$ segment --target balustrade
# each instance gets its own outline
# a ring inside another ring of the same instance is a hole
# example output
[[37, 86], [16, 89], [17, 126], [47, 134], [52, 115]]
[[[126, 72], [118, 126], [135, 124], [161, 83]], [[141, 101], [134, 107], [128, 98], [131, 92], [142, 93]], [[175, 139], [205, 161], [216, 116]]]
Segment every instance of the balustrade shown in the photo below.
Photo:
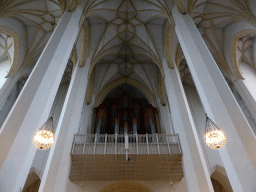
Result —
[[[98, 134], [84, 135], [76, 134], [74, 137], [73, 145], [71, 154], [126, 154], [125, 148], [127, 148], [129, 154], [181, 154], [182, 152], [180, 145], [179, 138], [177, 134], [169, 134], [167, 135], [161, 134], [129, 135], [117, 134], [113, 135], [103, 134]], [[128, 146], [128, 148], [124, 146]]]
[[183, 175], [181, 159], [182, 153], [178, 134], [144, 134], [146, 135], [115, 134], [111, 135], [107, 134], [99, 134], [85, 135], [75, 134], [71, 152], [72, 162], [70, 177], [71, 181], [86, 180], [127, 180], [125, 179], [134, 180], [168, 180], [170, 179], [178, 181], [182, 179]]

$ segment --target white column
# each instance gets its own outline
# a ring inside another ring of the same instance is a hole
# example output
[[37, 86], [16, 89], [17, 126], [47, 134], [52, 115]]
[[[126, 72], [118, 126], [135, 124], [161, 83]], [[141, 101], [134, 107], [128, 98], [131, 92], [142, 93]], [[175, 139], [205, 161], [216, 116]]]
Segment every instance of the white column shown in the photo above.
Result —
[[177, 35], [184, 54], [203, 105], [208, 115], [225, 133], [227, 137], [227, 144], [223, 149], [219, 149], [220, 155], [228, 175], [232, 187], [234, 191], [254, 191], [256, 187], [256, 174], [255, 170], [256, 166], [256, 140], [251, 128], [246, 119], [227, 84], [216, 63], [189, 14], [183, 15], [178, 12], [177, 8], [173, 8], [173, 16], [176, 24], [175, 29]]
[[3, 125], [0, 131], [0, 157], [0, 191], [12, 192], [13, 191], [20, 191], [22, 189], [37, 149], [32, 145], [32, 140], [35, 133], [39, 128], [47, 119], [49, 114], [62, 77], [72, 49], [79, 30], [78, 22], [82, 14], [83, 9], [79, 6], [76, 12], [65, 12], [63, 16], [51, 37], [39, 59], [24, 87]]
[[4, 105], [13, 88], [15, 87], [17, 80], [16, 78], [10, 79], [12, 78], [8, 78], [5, 82], [3, 86], [1, 87], [0, 92], [0, 108]]
[[247, 107], [254, 119], [256, 122], [256, 102], [252, 95], [244, 83], [243, 80], [238, 80], [234, 82], [234, 86], [235, 88], [238, 92], [242, 99], [246, 105]]
[[[59, 89], [56, 95], [55, 100], [52, 107], [51, 112], [52, 114], [53, 112], [53, 124], [55, 129], [56, 129], [60, 116], [65, 99], [69, 85], [70, 84], [66, 82], [60, 84]], [[31, 167], [38, 175], [41, 181], [43, 175], [45, 166], [47, 162], [47, 160], [50, 150], [44, 150], [46, 151], [38, 150], [37, 150]], [[31, 168], [30, 171], [31, 173]]]
[[40, 187], [39, 192], [53, 192], [66, 191], [69, 176], [69, 172], [71, 163], [71, 158], [70, 153], [74, 136], [74, 134], [78, 132], [85, 95], [88, 81], [89, 63], [87, 62], [86, 66], [80, 69], [77, 62], [77, 64], [74, 72], [73, 73], [71, 82], [68, 91], [64, 104], [58, 125], [56, 131], [56, 138], [55, 145], [51, 149], [46, 165], [42, 179]]
[[12, 90], [8, 96], [8, 97], [5, 98], [5, 102], [3, 104], [1, 108], [0, 106], [0, 128], [3, 124], [3, 123], [8, 115], [12, 107], [18, 96], [19, 92], [19, 90], [17, 84], [14, 85], [16, 86], [13, 86]]
[[163, 63], [162, 63], [165, 75], [165, 84], [170, 108], [175, 132], [179, 135], [182, 149], [183, 153], [183, 168], [185, 180], [186, 180], [187, 190], [193, 192], [213, 192], [213, 188], [207, 166], [200, 143], [191, 112], [190, 111], [189, 106], [179, 75], [179, 73], [176, 68], [172, 70], [168, 68], [166, 60], [163, 60]]
[[21, 77], [27, 77], [26, 73], [27, 74], [30, 74], [33, 68], [33, 66], [32, 66], [30, 67], [29, 67], [24, 70], [20, 73], [18, 73], [12, 78], [7, 78], [7, 79], [3, 85], [0, 89], [0, 107], [3, 106], [7, 98], [10, 94], [12, 90], [15, 86], [18, 81], [19, 81]]
[[33, 67], [32, 65], [31, 67], [27, 68], [21, 73], [16, 74], [13, 78], [7, 78], [7, 79], [3, 85], [0, 90], [0, 106], [1, 108], [4, 104], [7, 98], [10, 94], [12, 90], [21, 77], [22, 77], [26, 74], [32, 73], [31, 72], [31, 71]]

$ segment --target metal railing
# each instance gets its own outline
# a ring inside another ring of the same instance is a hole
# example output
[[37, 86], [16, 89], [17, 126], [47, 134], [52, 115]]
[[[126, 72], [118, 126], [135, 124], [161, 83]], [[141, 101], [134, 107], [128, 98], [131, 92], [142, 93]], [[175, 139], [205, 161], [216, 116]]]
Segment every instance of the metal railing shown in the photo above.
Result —
[[180, 144], [179, 136], [176, 134], [159, 134], [147, 135], [149, 134], [143, 135], [121, 135], [95, 134], [87, 135], [75, 134], [73, 142], [72, 150], [71, 151], [71, 155], [80, 154], [127, 154], [125, 155], [132, 154], [182, 154], [182, 150]]

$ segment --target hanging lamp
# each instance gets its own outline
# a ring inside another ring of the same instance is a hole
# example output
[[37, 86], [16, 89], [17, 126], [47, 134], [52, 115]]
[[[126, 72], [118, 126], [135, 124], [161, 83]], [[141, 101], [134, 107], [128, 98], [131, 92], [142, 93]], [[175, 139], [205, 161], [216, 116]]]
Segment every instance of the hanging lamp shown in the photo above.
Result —
[[222, 148], [226, 143], [226, 138], [224, 132], [218, 128], [216, 124], [205, 114], [206, 116], [205, 136], [205, 139], [206, 145], [212, 149], [216, 150]]
[[40, 150], [46, 150], [50, 148], [51, 148], [54, 143], [55, 139], [55, 136], [53, 122], [53, 115], [51, 115], [51, 116], [44, 124], [36, 133], [33, 139], [33, 143], [36, 148]]
[[[52, 113], [50, 117], [36, 133], [34, 136], [33, 141], [34, 146], [38, 149], [41, 150], [46, 150], [52, 147], [55, 141], [55, 136], [53, 122], [53, 113]], [[75, 48], [76, 46], [82, 30], [82, 27], [80, 27], [78, 35], [76, 38], [74, 45], [74, 46], [70, 55], [72, 55], [75, 50]], [[58, 96], [53, 109], [53, 112], [55, 111], [56, 104], [57, 106]]]

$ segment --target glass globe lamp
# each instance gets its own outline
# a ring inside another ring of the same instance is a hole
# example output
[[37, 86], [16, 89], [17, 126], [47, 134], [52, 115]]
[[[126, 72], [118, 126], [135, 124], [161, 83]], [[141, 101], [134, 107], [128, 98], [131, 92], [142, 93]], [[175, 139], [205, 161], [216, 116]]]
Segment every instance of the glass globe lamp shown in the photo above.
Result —
[[55, 139], [54, 129], [53, 124], [53, 120], [52, 115], [47, 121], [36, 133], [33, 139], [33, 143], [36, 148], [40, 150], [46, 150], [50, 148], [51, 148], [54, 143]]
[[226, 138], [224, 132], [217, 127], [209, 118], [210, 117], [206, 116], [206, 120], [205, 135], [205, 141], [207, 146], [215, 150], [222, 148], [226, 143]]

